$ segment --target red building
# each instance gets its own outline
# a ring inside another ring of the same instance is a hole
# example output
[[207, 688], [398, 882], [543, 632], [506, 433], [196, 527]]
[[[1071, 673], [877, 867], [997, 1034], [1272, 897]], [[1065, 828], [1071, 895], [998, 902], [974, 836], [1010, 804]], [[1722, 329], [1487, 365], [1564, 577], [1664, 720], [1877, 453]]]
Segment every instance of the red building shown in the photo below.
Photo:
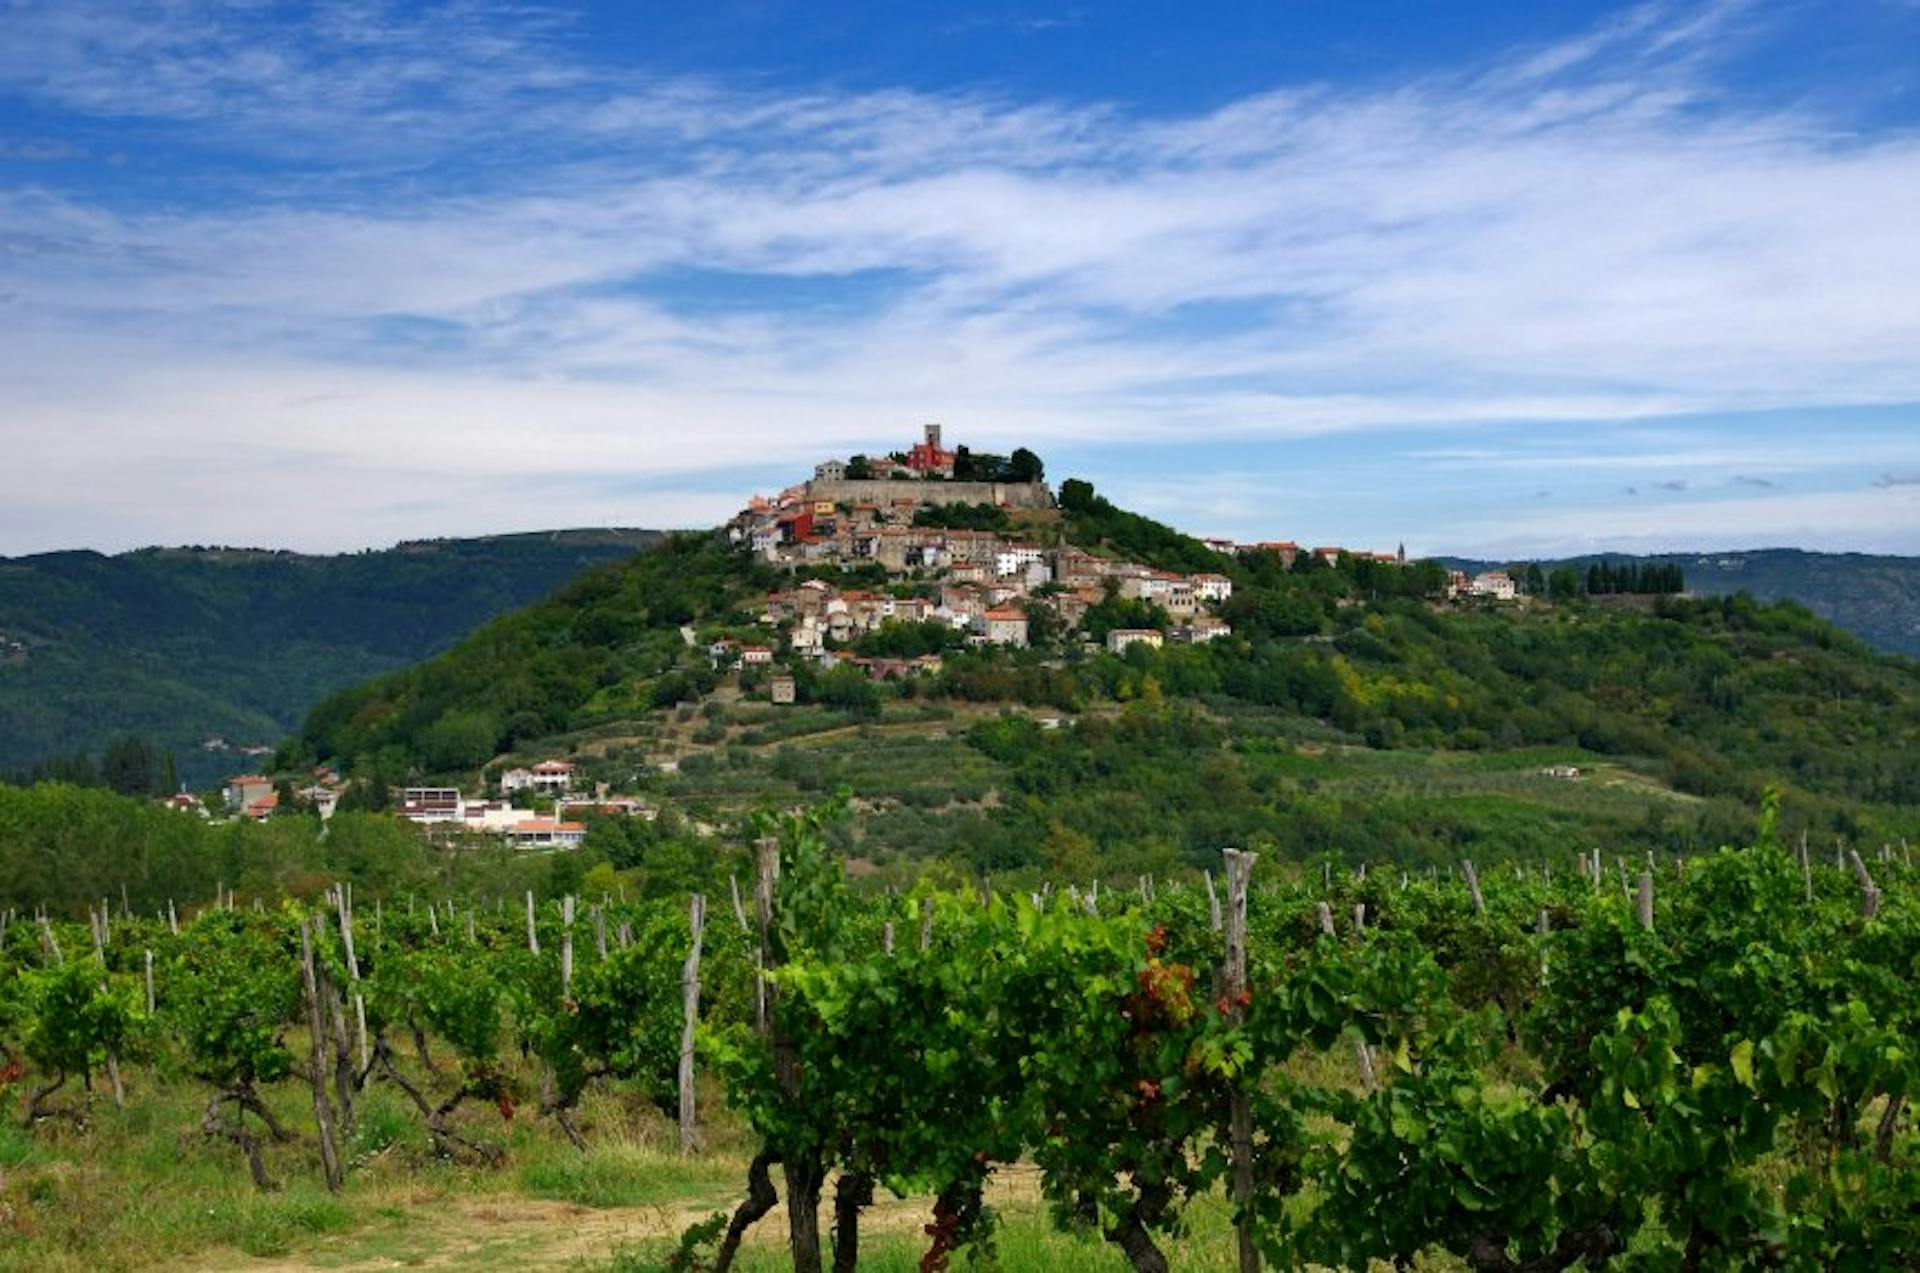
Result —
[[955, 452], [942, 448], [941, 424], [926, 424], [924, 441], [915, 445], [906, 455], [905, 466], [919, 474], [937, 473], [947, 477], [952, 475], [956, 459]]

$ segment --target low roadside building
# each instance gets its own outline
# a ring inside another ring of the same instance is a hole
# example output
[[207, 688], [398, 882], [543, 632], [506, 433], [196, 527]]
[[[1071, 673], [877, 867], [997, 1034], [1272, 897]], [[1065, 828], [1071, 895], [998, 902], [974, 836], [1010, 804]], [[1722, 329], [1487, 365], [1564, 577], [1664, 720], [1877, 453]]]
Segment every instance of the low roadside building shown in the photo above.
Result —
[[514, 848], [527, 849], [558, 848], [577, 848], [584, 840], [586, 829], [584, 823], [543, 818], [533, 818], [516, 823], [507, 834]]

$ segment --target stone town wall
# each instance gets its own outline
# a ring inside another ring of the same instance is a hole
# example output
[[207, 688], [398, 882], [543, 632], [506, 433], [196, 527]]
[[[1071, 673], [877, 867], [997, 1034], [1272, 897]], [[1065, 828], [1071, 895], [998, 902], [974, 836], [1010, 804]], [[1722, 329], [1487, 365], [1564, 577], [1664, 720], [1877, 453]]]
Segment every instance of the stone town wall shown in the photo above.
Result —
[[852, 480], [815, 480], [806, 483], [807, 498], [814, 500], [831, 500], [837, 503], [874, 503], [884, 507], [898, 500], [910, 499], [925, 505], [971, 504], [985, 503], [1019, 509], [1043, 509], [1052, 507], [1053, 501], [1046, 483], [957, 482], [953, 481], [886, 479]]

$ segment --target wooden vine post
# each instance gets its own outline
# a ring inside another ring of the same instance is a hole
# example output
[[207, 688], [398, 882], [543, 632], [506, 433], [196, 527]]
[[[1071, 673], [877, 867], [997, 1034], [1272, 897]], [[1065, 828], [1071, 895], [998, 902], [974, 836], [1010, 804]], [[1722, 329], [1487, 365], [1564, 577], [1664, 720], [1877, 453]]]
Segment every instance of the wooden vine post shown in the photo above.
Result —
[[1651, 932], [1654, 926], [1654, 881], [1651, 871], [1644, 871], [1639, 875], [1636, 900], [1637, 919], [1640, 927]]
[[310, 1035], [310, 1071], [312, 1094], [326, 1184], [331, 1192], [338, 1193], [342, 1180], [341, 1166], [333, 1135], [333, 1118], [326, 1090], [325, 1044], [327, 1029], [315, 963], [313, 934], [307, 922], [300, 923], [302, 963], [302, 981]]
[[573, 969], [573, 927], [575, 911], [575, 898], [569, 893], [562, 900], [561, 974], [563, 998], [570, 997], [571, 984]]
[[762, 838], [756, 845], [755, 917], [757, 938], [754, 976], [755, 998], [755, 1030], [763, 1037], [770, 1038], [772, 1033], [771, 1010], [771, 992], [765, 975], [771, 965], [771, 945], [774, 895], [778, 877], [779, 857], [777, 838]]
[[355, 1036], [357, 1040], [361, 1072], [367, 1072], [371, 1066], [370, 1044], [367, 1033], [364, 995], [360, 987], [361, 976], [355, 949], [351, 905], [347, 893], [347, 884], [341, 884], [335, 891], [335, 899], [342, 936], [344, 953], [352, 992], [355, 1020]]
[[695, 893], [690, 899], [690, 945], [682, 976], [683, 1004], [683, 1027], [678, 1069], [679, 1135], [681, 1154], [690, 1155], [696, 1147], [695, 1046], [696, 1027], [699, 1015], [700, 967], [706, 910], [705, 895]]
[[1880, 893], [1857, 849], [1849, 849], [1848, 853], [1860, 891], [1859, 907], [1862, 918], [1874, 918], [1878, 913], [1880, 901]]
[[[1245, 1021], [1248, 986], [1247, 963], [1247, 884], [1258, 855], [1231, 848], [1224, 850], [1224, 871], [1227, 896], [1223, 919], [1225, 943], [1224, 989], [1230, 1022], [1237, 1027]], [[1237, 1086], [1230, 1098], [1231, 1193], [1235, 1208], [1240, 1273], [1249, 1273], [1260, 1268], [1261, 1260], [1253, 1239], [1252, 1121], [1250, 1096]]]
[[526, 894], [526, 907], [528, 944], [530, 952], [536, 956], [540, 953], [536, 925], [536, 917], [535, 906], [532, 891], [528, 890]]
[[1467, 883], [1476, 915], [1485, 915], [1486, 906], [1476, 869], [1470, 860], [1462, 860], [1462, 871]]
[[744, 932], [752, 932], [752, 927], [749, 922], [743, 905], [736, 875], [730, 875], [729, 881], [733, 911], [740, 928]]

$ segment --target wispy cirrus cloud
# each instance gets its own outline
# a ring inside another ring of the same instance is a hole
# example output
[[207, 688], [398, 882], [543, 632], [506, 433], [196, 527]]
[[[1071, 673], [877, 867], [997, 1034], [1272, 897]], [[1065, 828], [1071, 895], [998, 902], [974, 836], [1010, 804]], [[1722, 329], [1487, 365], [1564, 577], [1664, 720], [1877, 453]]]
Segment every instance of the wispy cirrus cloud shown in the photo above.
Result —
[[[1640, 7], [1578, 39], [1392, 85], [1294, 84], [1186, 117], [986, 93], [778, 88], [592, 61], [565, 16], [517, 7], [340, 5], [296, 25], [281, 4], [173, 2], [151, 9], [25, 0], [0, 14], [0, 89], [79, 118], [134, 121], [155, 144], [217, 148], [258, 161], [215, 170], [236, 198], [146, 197], [33, 181], [0, 188], [0, 281], [19, 335], [0, 349], [0, 410], [94, 457], [219, 440], [207, 399], [238, 375], [270, 381], [247, 415], [261, 437], [326, 434], [330, 462], [380, 488], [397, 439], [485, 486], [495, 463], [561, 476], [586, 446], [606, 465], [690, 474], [740, 455], [791, 463], [921, 415], [943, 415], [985, 439], [1316, 437], [1392, 427], [1664, 419], [1697, 412], [1920, 401], [1920, 247], [1906, 221], [1920, 199], [1920, 137], [1899, 130], [1863, 136], [1809, 113], [1752, 109], [1722, 95], [1715, 60], [1757, 16], [1741, 6]], [[315, 497], [298, 534], [320, 534], [343, 487]], [[1718, 437], [1719, 472], [1770, 470]], [[279, 406], [332, 386], [334, 406]], [[532, 420], [551, 446], [513, 450]]]

